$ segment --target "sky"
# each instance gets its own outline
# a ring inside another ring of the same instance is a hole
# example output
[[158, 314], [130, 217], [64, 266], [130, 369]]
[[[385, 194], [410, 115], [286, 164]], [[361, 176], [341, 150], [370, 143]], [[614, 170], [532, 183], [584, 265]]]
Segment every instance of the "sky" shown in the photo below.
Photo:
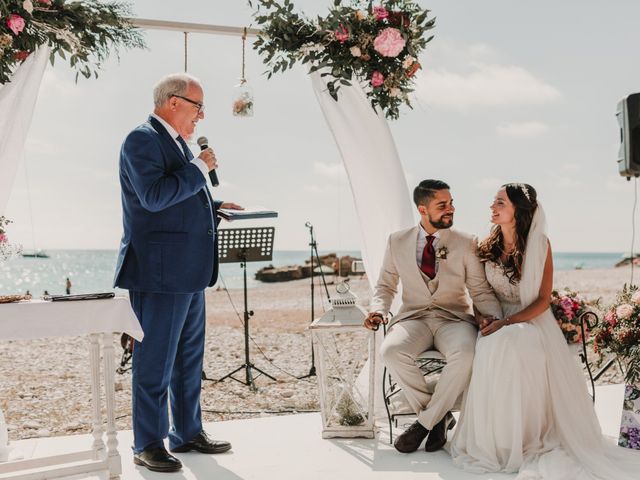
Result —
[[[634, 186], [616, 172], [619, 134], [615, 113], [618, 100], [640, 90], [640, 64], [637, 60], [637, 47], [640, 43], [640, 2], [629, 0], [576, 0], [527, 2], [508, 0], [419, 0], [436, 18], [435, 37], [419, 59], [424, 69], [418, 74], [413, 110], [403, 109], [400, 119], [389, 123], [411, 189], [424, 178], [439, 178], [450, 184], [456, 207], [455, 228], [484, 236], [489, 230], [489, 206], [500, 184], [511, 181], [533, 184], [546, 209], [553, 248], [557, 251], [600, 252], [628, 252], [631, 248]], [[74, 81], [75, 73], [60, 59], [45, 72], [21, 167], [5, 214], [14, 221], [9, 230], [11, 240], [30, 248], [117, 249], [122, 232], [118, 161], [119, 148], [127, 133], [145, 120], [152, 109], [152, 87], [162, 75], [184, 70], [184, 36], [181, 32], [145, 31], [148, 50], [127, 51], [105, 64], [98, 79]], [[341, 157], [324, 120], [303, 66], [267, 79], [258, 54], [247, 45], [247, 77], [255, 95], [255, 115], [251, 118], [233, 117], [230, 107], [241, 70], [241, 38], [191, 33], [188, 45], [188, 72], [203, 80], [207, 116], [199, 124], [197, 135], [206, 135], [217, 154], [221, 186], [214, 190], [214, 198], [277, 210], [280, 218], [265, 223], [276, 227], [276, 250], [307, 250], [309, 239], [305, 222], [313, 223], [320, 250], [356, 250], [360, 248], [359, 226]], [[234, 26], [251, 26], [252, 12], [244, 0], [135, 0], [132, 5], [135, 17]], [[332, 0], [296, 0], [296, 7], [311, 16], [328, 10]]]

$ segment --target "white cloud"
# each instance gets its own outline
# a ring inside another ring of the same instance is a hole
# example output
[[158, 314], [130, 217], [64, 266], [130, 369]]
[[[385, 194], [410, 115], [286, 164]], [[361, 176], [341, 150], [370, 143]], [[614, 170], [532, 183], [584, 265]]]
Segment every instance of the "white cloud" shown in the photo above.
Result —
[[560, 166], [561, 169], [568, 172], [574, 172], [579, 170], [580, 168], [581, 167], [577, 164], [573, 163], [565, 163]]
[[606, 180], [605, 185], [606, 190], [610, 192], [619, 193], [626, 193], [633, 189], [632, 182], [637, 180], [627, 181], [624, 177], [617, 175], [609, 175]]
[[478, 189], [482, 190], [486, 190], [497, 191], [499, 187], [508, 182], [503, 179], [492, 177], [494, 178], [482, 178], [477, 181], [475, 185]]
[[40, 138], [30, 137], [26, 139], [25, 148], [25, 152], [27, 157], [36, 156], [53, 156], [60, 155], [61, 151], [60, 147], [54, 144]]
[[498, 126], [496, 130], [499, 135], [520, 139], [526, 139], [538, 137], [543, 134], [548, 130], [548, 126], [546, 124], [538, 122], [522, 122], [520, 123], [506, 123]]
[[480, 107], [493, 107], [526, 105], [551, 102], [560, 98], [561, 94], [556, 88], [546, 83], [522, 67], [511, 65], [488, 64], [476, 62], [471, 62], [471, 72], [465, 73], [454, 72], [444, 68], [427, 71], [418, 78], [416, 92], [417, 96], [431, 106], [463, 110]]
[[313, 173], [334, 179], [346, 180], [346, 173], [344, 167], [342, 163], [334, 163], [314, 162], [313, 167]]

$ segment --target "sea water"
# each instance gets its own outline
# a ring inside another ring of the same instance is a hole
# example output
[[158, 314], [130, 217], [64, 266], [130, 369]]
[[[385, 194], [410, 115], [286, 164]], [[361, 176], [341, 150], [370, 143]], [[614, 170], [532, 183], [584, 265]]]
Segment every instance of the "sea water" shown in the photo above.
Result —
[[[81, 293], [114, 291], [112, 286], [117, 254], [116, 250], [49, 250], [47, 258], [14, 257], [4, 262], [0, 262], [0, 295], [24, 293], [28, 291], [37, 298], [46, 291], [50, 294], [65, 294], [66, 277], [72, 282], [71, 293]], [[623, 257], [622, 253], [592, 253], [554, 252], [554, 266], [556, 270], [611, 268]], [[309, 256], [309, 251], [274, 251], [273, 260], [269, 262], [248, 262], [247, 267], [248, 288], [254, 288], [262, 283], [254, 279], [256, 271], [270, 264], [275, 266], [302, 265]], [[220, 277], [217, 286], [231, 288], [242, 288], [243, 278], [239, 262], [220, 265]], [[320, 255], [331, 253], [361, 258], [360, 251], [320, 251]]]

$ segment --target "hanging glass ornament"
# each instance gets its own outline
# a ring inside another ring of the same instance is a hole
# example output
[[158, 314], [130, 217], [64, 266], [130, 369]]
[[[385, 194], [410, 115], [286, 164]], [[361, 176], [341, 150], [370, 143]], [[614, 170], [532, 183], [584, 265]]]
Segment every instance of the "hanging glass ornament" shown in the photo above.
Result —
[[243, 117], [253, 117], [253, 112], [254, 100], [252, 88], [248, 84], [247, 80], [245, 77], [245, 55], [246, 45], [247, 29], [245, 26], [242, 38], [242, 67], [240, 83], [234, 87], [232, 109], [233, 115]]

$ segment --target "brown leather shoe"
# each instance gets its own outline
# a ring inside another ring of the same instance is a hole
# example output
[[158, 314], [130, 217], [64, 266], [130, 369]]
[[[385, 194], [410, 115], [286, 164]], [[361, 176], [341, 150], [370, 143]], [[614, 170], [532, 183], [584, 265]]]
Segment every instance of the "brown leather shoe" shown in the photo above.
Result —
[[169, 454], [164, 447], [157, 447], [144, 450], [138, 454], [134, 454], [133, 460], [136, 465], [144, 466], [149, 470], [157, 472], [174, 472], [178, 471], [182, 468], [182, 464], [179, 459]]
[[434, 426], [432, 430], [430, 431], [425, 444], [425, 452], [434, 452], [442, 448], [446, 444], [447, 438], [447, 431], [452, 429], [455, 425], [456, 421], [451, 412], [447, 412], [444, 418]]
[[411, 425], [401, 434], [397, 437], [394, 443], [394, 447], [401, 453], [410, 453], [417, 450], [424, 439], [428, 435], [429, 431], [417, 421], [416, 421]]
[[231, 444], [226, 441], [221, 441], [210, 439], [206, 433], [207, 432], [202, 431], [195, 437], [192, 440], [181, 446], [171, 449], [172, 452], [177, 453], [181, 453], [188, 452], [192, 450], [195, 450], [201, 453], [212, 454], [222, 453], [231, 449]]

